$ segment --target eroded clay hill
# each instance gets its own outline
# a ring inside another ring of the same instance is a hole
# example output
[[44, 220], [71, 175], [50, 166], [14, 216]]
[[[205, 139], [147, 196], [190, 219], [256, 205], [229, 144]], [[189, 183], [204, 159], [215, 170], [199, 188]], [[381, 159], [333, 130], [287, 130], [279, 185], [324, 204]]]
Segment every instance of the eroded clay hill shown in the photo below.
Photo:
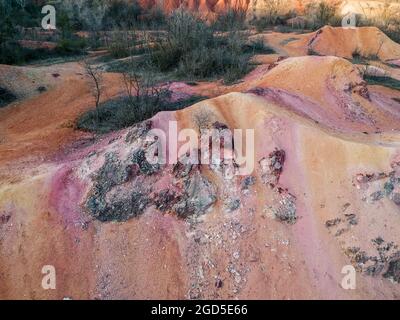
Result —
[[[229, 10], [241, 10], [245, 12], [248, 19], [262, 17], [273, 11], [277, 11], [282, 14], [288, 13], [294, 10], [299, 15], [304, 14], [306, 6], [319, 1], [305, 0], [285, 0], [280, 2], [270, 3], [264, 0], [167, 0], [163, 1], [157, 0], [139, 0], [140, 3], [143, 8], [152, 8], [157, 7], [161, 8], [166, 12], [170, 12], [180, 7], [183, 7], [206, 16], [212, 16], [217, 13], [227, 12]], [[395, 1], [389, 1], [341, 0], [320, 0], [324, 2], [337, 6], [339, 12], [344, 16], [350, 12], [369, 17], [375, 17], [383, 14], [389, 10], [396, 11], [400, 5]]]
[[[0, 122], [2, 130], [0, 176], [0, 298], [95, 298], [106, 299], [129, 298], [191, 299], [258, 298], [294, 299], [307, 298], [375, 298], [400, 299], [400, 182], [399, 91], [381, 86], [369, 86], [363, 79], [364, 69], [341, 57], [325, 56], [305, 56], [279, 59], [260, 66], [235, 86], [225, 86], [219, 83], [199, 83], [196, 87], [177, 82], [170, 87], [177, 92], [197, 94], [207, 92], [213, 97], [180, 111], [159, 113], [150, 120], [94, 140], [82, 133], [58, 124], [75, 120], [79, 114], [90, 107], [90, 93], [78, 65], [74, 65], [74, 74], [60, 74], [61, 83], [41, 94], [0, 109]], [[254, 171], [245, 175], [231, 175], [238, 169], [234, 162], [226, 161], [200, 165], [177, 164], [153, 165], [143, 155], [155, 144], [147, 135], [152, 128], [168, 132], [170, 121], [176, 121], [178, 128], [200, 130], [199, 118], [203, 126], [217, 130], [254, 129]], [[57, 289], [45, 291], [41, 287], [43, 265], [54, 265], [57, 271]], [[357, 270], [356, 290], [343, 290], [341, 268], [352, 264]], [[118, 74], [107, 74], [108, 98], [117, 95], [123, 84]], [[64, 89], [73, 92], [74, 96], [63, 95]], [[22, 129], [28, 124], [31, 132]]]
[[[329, 55], [351, 59], [356, 57], [360, 57], [384, 61], [388, 61], [398, 59], [400, 51], [400, 45], [392, 40], [376, 27], [345, 28], [326, 26], [317, 31], [308, 34], [298, 35], [294, 35], [286, 40], [284, 38], [280, 43], [282, 52], [291, 55], [297, 55], [302, 56], [307, 54], [328, 56]], [[273, 35], [264, 36], [268, 39]]]
[[315, 33], [313, 37], [309, 41], [307, 47], [309, 51], [322, 55], [333, 55], [351, 59], [356, 56], [375, 58], [385, 61], [396, 59], [398, 59], [400, 51], [400, 45], [394, 42], [376, 27], [352, 28], [336, 28], [327, 26], [321, 29]]

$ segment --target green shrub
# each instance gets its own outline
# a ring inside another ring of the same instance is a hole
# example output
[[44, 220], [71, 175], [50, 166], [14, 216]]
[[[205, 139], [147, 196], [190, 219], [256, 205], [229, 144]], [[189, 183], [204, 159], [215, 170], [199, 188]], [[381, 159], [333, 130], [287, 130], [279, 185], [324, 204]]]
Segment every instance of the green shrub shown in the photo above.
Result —
[[127, 57], [133, 55], [138, 55], [142, 54], [146, 52], [145, 46], [141, 40], [140, 42], [136, 33], [137, 32], [129, 31], [114, 31], [108, 46], [108, 49], [112, 57], [118, 59]]
[[400, 44], [400, 25], [399, 25], [393, 28], [382, 28], [382, 31], [390, 38], [394, 41]]
[[135, 27], [139, 24], [139, 17], [142, 13], [142, 9], [136, 0], [129, 3], [121, 0], [114, 0], [111, 4], [107, 9], [104, 16], [102, 23], [103, 29], [107, 30], [111, 30], [115, 28], [127, 29], [131, 29]]
[[246, 11], [241, 9], [231, 9], [233, 8], [229, 9], [225, 12], [218, 15], [212, 26], [215, 30], [221, 31], [240, 30], [245, 28]]
[[155, 44], [149, 50], [149, 64], [161, 72], [167, 72], [173, 70], [177, 72], [178, 76], [185, 78], [192, 78], [203, 79], [221, 76], [232, 81], [235, 75], [238, 77], [249, 71], [249, 60], [252, 55], [244, 50], [246, 44], [245, 35], [238, 31], [233, 31], [221, 33], [215, 33], [212, 27], [207, 25], [204, 21], [183, 10], [178, 10], [172, 14], [168, 22], [165, 35], [154, 40]]
[[[91, 110], [83, 114], [77, 121], [77, 129], [99, 133], [107, 133], [113, 131], [122, 129], [133, 125], [139, 122], [149, 119], [160, 111], [172, 111], [182, 109], [203, 99], [202, 97], [194, 97], [176, 102], [172, 103], [168, 101], [167, 97], [165, 96], [161, 97], [154, 95], [144, 95], [134, 100], [127, 96], [117, 98], [100, 104], [98, 110]], [[99, 116], [97, 119], [97, 111]], [[169, 93], [165, 92], [166, 96]]]
[[6, 0], [2, 0], [0, 3], [0, 18], [1, 16], [0, 30], [4, 25], [9, 23], [5, 21], [10, 20], [14, 26], [35, 27], [40, 26], [40, 22], [43, 16], [41, 13], [41, 6], [36, 5], [33, 1], [22, 1]]
[[394, 41], [400, 44], [400, 18], [393, 13], [385, 13], [382, 17], [369, 19], [361, 17], [357, 20], [358, 22], [358, 26], [374, 26], [378, 28]]
[[6, 41], [1, 43], [0, 44], [0, 64], [18, 64], [24, 62], [25, 58], [24, 57], [23, 48], [15, 41]]
[[291, 27], [293, 26], [285, 25], [279, 25], [274, 28], [277, 32], [282, 33], [292, 33], [301, 34], [307, 31], [304, 30]]
[[4, 88], [0, 87], [0, 108], [3, 107], [12, 102], [15, 100], [16, 100], [16, 96], [8, 90]]
[[293, 10], [288, 11], [287, 5], [287, 1], [283, 0], [269, 0], [265, 2], [265, 7], [263, 15], [258, 17], [254, 17], [250, 24], [256, 28], [257, 32], [261, 33], [262, 32], [269, 28], [277, 26], [283, 26], [287, 20], [296, 16], [296, 12]]
[[246, 52], [254, 54], [271, 54], [275, 53], [275, 50], [270, 47], [266, 45], [262, 37], [257, 37], [248, 43], [243, 46], [244, 52]]
[[16, 41], [9, 40], [0, 44], [0, 64], [10, 64], [8, 65], [22, 64], [30, 61], [52, 57], [56, 55], [55, 51], [53, 50], [41, 48], [37, 49], [24, 48]]
[[253, 25], [256, 29], [257, 32], [260, 33], [264, 32], [267, 28], [271, 26], [269, 22], [265, 17], [260, 17], [262, 18], [255, 18], [255, 19], [251, 21], [251, 25]]
[[131, 44], [131, 40], [129, 39], [128, 38], [127, 34], [123, 34], [122, 32], [116, 31], [112, 35], [108, 49], [112, 57], [116, 58], [117, 59], [124, 58], [130, 56], [131, 52], [131, 46], [135, 44]]
[[17, 41], [11, 40], [0, 43], [0, 64], [18, 65], [26, 63], [37, 60], [59, 57], [82, 54], [84, 53], [85, 42], [84, 39], [78, 39], [66, 39], [60, 40], [55, 49], [50, 49], [42, 48], [34, 49], [22, 47]]
[[167, 18], [164, 12], [161, 7], [155, 6], [157, 7], [151, 8], [148, 12], [144, 12], [144, 13], [141, 17], [140, 22], [141, 20], [141, 28], [142, 28], [146, 30], [153, 29], [151, 30], [163, 29], [167, 26], [166, 25]]
[[389, 77], [380, 77], [376, 76], [366, 75], [365, 77], [364, 75], [364, 80], [366, 80], [369, 85], [379, 85], [387, 87], [392, 89], [399, 90], [400, 90], [400, 81], [396, 79]]
[[84, 53], [84, 50], [86, 46], [86, 40], [82, 38], [77, 37], [73, 37], [71, 38], [66, 38], [62, 39], [59, 41], [55, 50], [56, 54], [63, 55], [73, 55], [80, 54]]
[[306, 15], [310, 24], [308, 27], [312, 29], [318, 29], [326, 25], [339, 26], [341, 22], [341, 19], [338, 14], [338, 8], [336, 4], [331, 4], [324, 2], [314, 3], [316, 2], [312, 2], [306, 6]]

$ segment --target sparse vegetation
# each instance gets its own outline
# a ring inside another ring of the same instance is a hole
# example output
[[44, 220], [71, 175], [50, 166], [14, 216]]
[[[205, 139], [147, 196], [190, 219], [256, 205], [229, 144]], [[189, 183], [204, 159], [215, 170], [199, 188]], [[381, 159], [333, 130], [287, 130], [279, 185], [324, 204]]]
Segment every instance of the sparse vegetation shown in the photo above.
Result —
[[98, 30], [109, 31], [118, 29], [121, 30], [144, 29], [158, 29], [164, 26], [166, 18], [163, 12], [159, 7], [155, 7], [148, 9], [141, 7], [139, 1], [135, 0], [126, 1], [120, 0], [81, 0], [77, 1], [69, 0], [65, 0], [56, 5], [58, 10], [69, 24], [71, 30], [76, 31], [81, 30], [100, 31]]
[[22, 27], [27, 28], [40, 26], [40, 7], [29, 1], [2, 1], [0, 4], [0, 14], [4, 20], [0, 25], [0, 63], [5, 64], [20, 64], [35, 60], [53, 57], [81, 54], [86, 46], [85, 40], [71, 34], [67, 37], [63, 37], [59, 38], [55, 49], [41, 48], [32, 49], [24, 47], [19, 41]]
[[4, 88], [0, 87], [0, 108], [3, 107], [12, 102], [15, 100], [16, 100], [16, 96], [8, 90]]
[[110, 44], [108, 48], [112, 57], [118, 59], [127, 57], [133, 54], [133, 48], [135, 45], [135, 35], [131, 34], [128, 32], [121, 32], [117, 31], [112, 33]]
[[116, 28], [121, 29], [133, 29], [139, 25], [139, 18], [142, 13], [142, 9], [137, 1], [132, 1], [128, 3], [121, 0], [116, 0], [111, 2], [110, 6], [106, 9], [104, 15], [102, 19], [102, 28], [105, 30], [112, 30]]
[[338, 3], [316, 2], [311, 2], [306, 6], [305, 10], [305, 14], [307, 18], [308, 26], [306, 27], [313, 29], [318, 29], [326, 25], [339, 26], [341, 22], [341, 19], [338, 14]]
[[202, 108], [192, 115], [192, 120], [196, 126], [199, 133], [203, 130], [208, 129], [210, 129], [214, 116], [214, 115], [211, 111], [204, 108]]
[[172, 14], [167, 24], [167, 31], [162, 37], [153, 40], [154, 45], [149, 50], [149, 64], [159, 71], [164, 72], [175, 71], [176, 75], [181, 78], [196, 79], [202, 79], [213, 78], [222, 76], [226, 82], [230, 83], [240, 78], [250, 70], [250, 66], [249, 62], [251, 54], [244, 50], [246, 43], [246, 38], [244, 33], [236, 30], [222, 33], [215, 33], [212, 27], [208, 26], [205, 22], [184, 10], [178, 10]]
[[354, 52], [353, 51], [351, 62], [354, 64], [370, 65], [369, 61], [375, 61], [379, 60], [378, 53], [380, 52], [377, 52], [377, 54], [369, 55], [368, 56], [362, 55], [358, 50]]
[[264, 1], [265, 7], [265, 11], [264, 15], [262, 19], [264, 20], [266, 24], [271, 25], [273, 25], [282, 24], [284, 20], [283, 17], [285, 13], [286, 11], [287, 13], [287, 6], [286, 8], [287, 2], [284, 0], [271, 0], [267, 1]]
[[221, 31], [242, 30], [246, 28], [246, 21], [245, 23], [246, 15], [246, 11], [240, 8], [234, 9], [231, 8], [225, 12], [218, 15], [212, 26], [214, 30]]
[[254, 26], [257, 32], [260, 33], [264, 32], [270, 25], [267, 19], [261, 18], [257, 18], [251, 21], [251, 25]]
[[[288, 10], [288, 3], [284, 0], [269, 0], [265, 2], [265, 11], [263, 16], [255, 18], [251, 22], [258, 32], [262, 32], [269, 28], [274, 27], [277, 31], [282, 33], [297, 32], [301, 32], [305, 29], [318, 29], [326, 25], [339, 26], [341, 22], [341, 18], [338, 13], [338, 3], [332, 3], [312, 1], [305, 6], [303, 16], [297, 16], [296, 12]], [[288, 23], [289, 19], [293, 19], [291, 23]]]
[[175, 102], [169, 102], [168, 99], [160, 99], [160, 97], [148, 95], [143, 95], [139, 96], [137, 100], [133, 100], [129, 97], [125, 96], [110, 100], [101, 104], [98, 109], [98, 120], [96, 111], [92, 110], [83, 114], [78, 120], [77, 125], [77, 129], [99, 133], [105, 133], [125, 128], [131, 126], [136, 123], [149, 119], [157, 113], [161, 111], [172, 111], [182, 109], [205, 98], [197, 96]]
[[379, 85], [387, 87], [392, 89], [399, 90], [400, 90], [400, 81], [396, 79], [389, 77], [380, 77], [376, 76], [366, 75], [365, 77], [364, 75], [364, 80], [366, 80], [369, 85]]
[[[84, 115], [79, 121], [81, 128], [101, 132], [123, 127], [150, 117], [159, 111], [180, 108], [182, 104], [170, 105], [168, 96], [169, 91], [159, 84], [172, 80], [183, 80], [189, 83], [200, 80], [222, 79], [227, 83], [233, 83], [242, 77], [252, 69], [251, 57], [256, 54], [271, 54], [275, 51], [267, 45], [262, 37], [249, 38], [246, 22], [246, 12], [239, 9], [231, 9], [217, 16], [213, 23], [208, 23], [194, 14], [182, 9], [174, 11], [167, 17], [159, 7], [147, 9], [140, 6], [138, 1], [107, 0], [89, 0], [71, 1], [67, 0], [57, 4], [57, 31], [45, 36], [56, 45], [54, 49], [34, 49], [24, 48], [16, 35], [19, 30], [40, 25], [40, 13], [37, 6], [23, 5], [19, 2], [0, 1], [0, 11], [4, 18], [0, 28], [0, 63], [13, 64], [21, 64], [40, 59], [56, 59], [60, 57], [73, 57], [83, 55], [87, 49], [107, 48], [109, 52], [105, 61], [105, 71], [122, 72], [126, 88], [130, 87], [125, 96], [103, 104], [100, 103], [101, 90], [94, 95], [96, 109]], [[295, 13], [287, 10], [287, 1], [283, 0], [266, 1], [265, 15], [250, 22], [260, 32], [272, 26], [277, 32], [294, 32], [293, 26], [297, 22], [285, 23], [290, 18], [295, 17]], [[306, 28], [316, 29], [326, 25], [338, 25], [340, 21], [336, 4], [311, 2], [304, 9], [304, 16], [299, 17], [304, 21]], [[381, 29], [390, 34], [389, 29], [398, 34], [399, 22], [387, 8], [380, 24]], [[399, 86], [396, 79], [367, 77], [368, 83], [384, 85], [398, 90]], [[362, 57], [356, 51], [353, 56], [353, 63], [366, 63], [366, 60], [375, 60], [377, 56]], [[85, 68], [90, 79], [95, 80], [88, 69], [89, 63]], [[282, 45], [298, 38], [288, 38]], [[19, 19], [10, 19], [11, 15], [22, 17]], [[78, 36], [77, 31], [86, 31]], [[309, 54], [318, 54], [310, 49]], [[159, 30], [148, 31], [154, 27]]]
[[89, 75], [93, 89], [93, 95], [96, 101], [96, 108], [82, 115], [78, 121], [77, 128], [99, 133], [103, 133], [128, 127], [134, 124], [148, 119], [152, 117], [160, 111], [177, 110], [192, 104], [203, 98], [195, 96], [185, 99], [175, 100], [171, 99], [171, 93], [167, 85], [158, 85], [153, 74], [149, 71], [145, 74], [139, 75], [136, 71], [135, 60], [132, 58], [128, 60], [123, 73], [123, 80], [125, 91], [125, 95], [101, 104], [99, 102], [102, 93], [101, 80], [101, 73], [93, 68], [90, 64], [86, 64], [87, 75]]
[[275, 50], [267, 45], [266, 44], [263, 38], [259, 36], [259, 37], [256, 38], [251, 40], [246, 44], [243, 47], [244, 52], [250, 53], [253, 54], [271, 54], [275, 53]]
[[382, 12], [376, 17], [372, 17], [366, 18], [367, 16], [368, 5], [364, 10], [364, 15], [359, 17], [358, 22], [358, 26], [376, 26], [381, 30], [394, 41], [400, 43], [400, 17], [398, 11], [395, 7], [390, 6], [390, 2], [386, 1], [384, 5]]
[[94, 126], [98, 127], [100, 120], [100, 113], [99, 108], [100, 104], [100, 100], [102, 96], [103, 90], [103, 75], [101, 71], [97, 68], [92, 65], [86, 60], [84, 60], [83, 65], [85, 69], [86, 75], [88, 77], [90, 89], [95, 102], [95, 114], [96, 116], [93, 120], [92, 118]]
[[291, 37], [289, 38], [284, 40], [279, 43], [284, 46], [291, 42], [299, 40], [300, 38]]

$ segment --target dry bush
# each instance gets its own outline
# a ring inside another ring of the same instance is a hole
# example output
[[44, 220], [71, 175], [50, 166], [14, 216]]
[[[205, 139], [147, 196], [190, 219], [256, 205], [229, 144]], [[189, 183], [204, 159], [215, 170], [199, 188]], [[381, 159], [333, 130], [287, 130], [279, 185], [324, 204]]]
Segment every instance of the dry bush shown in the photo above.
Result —
[[161, 37], [154, 38], [154, 44], [150, 49], [148, 55], [150, 59], [149, 63], [161, 72], [175, 71], [179, 77], [189, 79], [204, 79], [222, 76], [226, 82], [232, 82], [238, 79], [249, 71], [249, 62], [251, 55], [243, 50], [246, 43], [245, 35], [239, 31], [235, 30], [231, 30], [223, 33], [215, 33], [212, 26], [207, 25], [203, 20], [184, 10], [177, 10], [170, 17], [167, 23], [167, 28], [166, 33]]
[[88, 60], [83, 60], [82, 64], [84, 68], [86, 76], [87, 76], [91, 94], [94, 99], [95, 103], [96, 124], [97, 122], [98, 124], [100, 118], [99, 111], [100, 100], [102, 96], [103, 92], [103, 74], [100, 69], [92, 65]]
[[[168, 86], [157, 84], [155, 76], [149, 71], [140, 75], [136, 73], [136, 66], [132, 57], [131, 61], [127, 64], [123, 73], [123, 81], [125, 89], [125, 95], [116, 98], [99, 104], [95, 110], [91, 110], [85, 113], [78, 119], [77, 128], [98, 133], [105, 133], [134, 125], [136, 123], [149, 119], [161, 111], [172, 111], [184, 108], [197, 102], [204, 97], [194, 96], [188, 98], [184, 98], [177, 101], [171, 99], [171, 93]], [[96, 91], [96, 83], [97, 75], [91, 76], [94, 97], [98, 97], [97, 93], [102, 94], [102, 91]]]
[[258, 13], [254, 14], [250, 24], [254, 26], [258, 32], [262, 32], [266, 29], [273, 26], [283, 26], [287, 20], [296, 16], [296, 9], [292, 7], [292, 4], [290, 0], [263, 0]]
[[287, 7], [288, 4], [286, 0], [264, 0], [266, 8], [265, 14], [265, 18], [267, 22], [271, 25], [275, 25], [279, 22], [281, 21], [281, 17], [283, 17], [288, 10]]
[[317, 29], [322, 27], [326, 25], [337, 26], [341, 25], [341, 19], [338, 12], [340, 2], [335, 2], [329, 3], [320, 1], [319, 3], [314, 1], [305, 6], [305, 15], [309, 24], [311, 25], [307, 26], [312, 29]]
[[215, 116], [213, 112], [207, 109], [203, 108], [202, 108], [198, 110], [192, 115], [192, 120], [196, 126], [199, 132], [199, 133], [203, 130], [212, 128], [211, 127], [211, 125], [214, 120]]
[[379, 14], [372, 12], [373, 9], [367, 3], [362, 5], [363, 11], [364, 12], [363, 17], [360, 17], [358, 23], [359, 26], [375, 26], [382, 30], [386, 34], [393, 40], [400, 43], [400, 11], [397, 7], [390, 5], [395, 1], [388, 1], [386, 0], [383, 9]]

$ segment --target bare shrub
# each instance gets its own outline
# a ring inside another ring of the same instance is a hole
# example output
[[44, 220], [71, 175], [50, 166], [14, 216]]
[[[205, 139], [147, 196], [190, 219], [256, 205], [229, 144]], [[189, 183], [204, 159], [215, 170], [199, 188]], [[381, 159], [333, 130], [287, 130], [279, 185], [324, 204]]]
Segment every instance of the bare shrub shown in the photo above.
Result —
[[308, 28], [309, 27], [313, 29], [317, 29], [327, 25], [337, 26], [340, 25], [341, 19], [338, 14], [339, 2], [335, 2], [331, 3], [324, 2], [312, 2], [306, 5], [305, 12], [306, 17], [309, 24]]
[[100, 101], [103, 91], [103, 76], [102, 71], [98, 68], [92, 65], [88, 60], [84, 60], [82, 63], [85, 70], [85, 73], [88, 78], [90, 89], [91, 94], [94, 99], [95, 103], [96, 117], [96, 123], [100, 122], [99, 121], [99, 109]]
[[214, 115], [211, 111], [204, 108], [202, 108], [198, 110], [192, 115], [192, 120], [197, 127], [198, 131], [200, 132], [205, 129], [209, 129], [210, 128], [213, 121]]
[[173, 13], [168, 21], [166, 33], [161, 37], [154, 39], [153, 45], [149, 51], [150, 64], [162, 72], [175, 71], [179, 77], [203, 79], [219, 76], [223, 76], [226, 82], [232, 82], [244, 75], [249, 71], [249, 62], [251, 55], [242, 48], [246, 45], [245, 36], [242, 32], [235, 30], [222, 33], [215, 33], [212, 27], [207, 25], [203, 20], [184, 10], [178, 10]]
[[386, 1], [383, 8], [379, 15], [372, 13], [372, 9], [367, 2], [360, 7], [363, 8], [363, 14], [358, 20], [358, 26], [375, 26], [380, 29], [393, 40], [400, 43], [400, 14], [399, 10], [395, 7], [391, 5], [392, 1]]

